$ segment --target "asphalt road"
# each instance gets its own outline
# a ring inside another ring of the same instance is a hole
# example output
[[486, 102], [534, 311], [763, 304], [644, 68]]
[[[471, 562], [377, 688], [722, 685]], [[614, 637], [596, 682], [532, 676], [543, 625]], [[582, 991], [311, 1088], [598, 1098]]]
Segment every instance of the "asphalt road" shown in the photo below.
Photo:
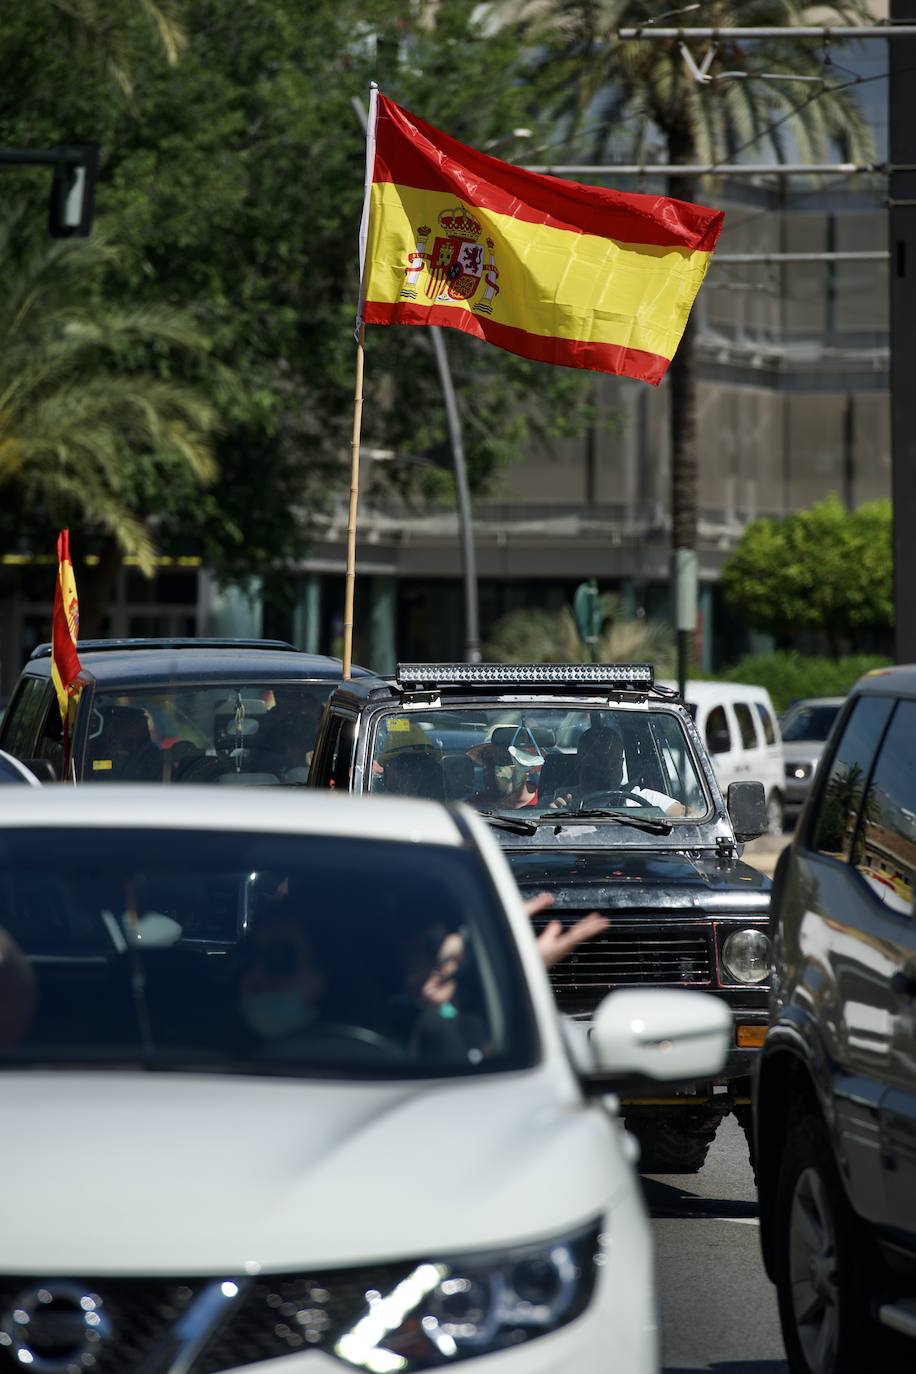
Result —
[[657, 1279], [661, 1305], [663, 1364], [664, 1374], [680, 1374], [684, 1371], [707, 1371], [711, 1374], [787, 1374], [774, 1290], [765, 1275], [760, 1257], [755, 1192], [744, 1137], [733, 1117], [724, 1119], [703, 1170], [697, 1175], [643, 1175], [643, 1184], [651, 1216], [656, 1248]]

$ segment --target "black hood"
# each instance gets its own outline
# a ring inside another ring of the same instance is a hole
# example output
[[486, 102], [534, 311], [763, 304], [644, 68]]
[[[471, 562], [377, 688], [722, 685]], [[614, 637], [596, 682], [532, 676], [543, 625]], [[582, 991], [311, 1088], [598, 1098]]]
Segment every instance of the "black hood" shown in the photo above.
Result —
[[707, 851], [695, 855], [682, 851], [579, 851], [571, 849], [554, 851], [510, 850], [504, 851], [523, 894], [546, 890], [556, 894], [558, 907], [648, 907], [668, 909], [768, 910], [771, 879], [738, 859], [720, 857]]

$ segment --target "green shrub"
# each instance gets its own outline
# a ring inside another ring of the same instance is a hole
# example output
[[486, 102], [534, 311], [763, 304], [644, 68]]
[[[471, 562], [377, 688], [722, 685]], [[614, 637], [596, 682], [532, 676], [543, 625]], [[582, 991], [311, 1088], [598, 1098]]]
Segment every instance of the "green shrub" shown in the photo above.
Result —
[[710, 676], [717, 679], [758, 685], [768, 689], [777, 712], [782, 712], [794, 701], [805, 696], [844, 696], [861, 675], [872, 669], [888, 665], [889, 659], [871, 655], [851, 655], [835, 659], [805, 655], [797, 651], [778, 651], [747, 655], [732, 667]]

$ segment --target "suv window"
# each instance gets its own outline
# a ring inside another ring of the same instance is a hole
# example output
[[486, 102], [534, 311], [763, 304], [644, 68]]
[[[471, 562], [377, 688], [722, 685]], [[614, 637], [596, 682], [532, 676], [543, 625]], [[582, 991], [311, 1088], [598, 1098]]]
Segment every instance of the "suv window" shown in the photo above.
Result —
[[64, 748], [63, 723], [57, 699], [55, 694], [47, 711], [37, 743], [35, 756], [50, 762], [54, 768], [58, 779], [63, 778], [64, 764]]
[[735, 703], [734, 709], [739, 728], [743, 749], [748, 750], [756, 749], [758, 745], [758, 739], [750, 708], [746, 703]]
[[878, 745], [893, 704], [890, 699], [881, 697], [860, 697], [854, 705], [833, 758], [828, 778], [821, 796], [812, 846], [822, 852], [838, 858], [848, 859], [865, 788]]
[[728, 753], [732, 746], [729, 725], [724, 707], [718, 706], [711, 710], [707, 718], [705, 727], [706, 745], [710, 754]]
[[767, 745], [774, 745], [776, 742], [776, 733], [773, 718], [767, 707], [762, 702], [756, 702], [755, 707], [758, 717], [763, 729], [765, 741]]
[[867, 794], [854, 853], [855, 867], [883, 903], [904, 915], [914, 916], [914, 887], [916, 883], [916, 703], [907, 701], [899, 704], [886, 734]]
[[46, 693], [47, 684], [44, 680], [36, 678], [24, 678], [7, 712], [0, 741], [6, 751], [19, 757], [29, 757], [32, 753], [35, 733]]
[[320, 776], [326, 780], [326, 785], [344, 790], [350, 790], [353, 758], [356, 735], [356, 722], [354, 718], [332, 713], [328, 723], [328, 729], [321, 744], [321, 753], [316, 764]]

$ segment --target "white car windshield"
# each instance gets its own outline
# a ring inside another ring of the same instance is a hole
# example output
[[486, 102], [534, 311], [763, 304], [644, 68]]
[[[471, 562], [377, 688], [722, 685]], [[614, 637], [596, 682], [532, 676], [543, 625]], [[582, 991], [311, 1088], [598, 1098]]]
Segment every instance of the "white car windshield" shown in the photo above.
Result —
[[0, 1065], [128, 1066], [273, 1074], [402, 1078], [479, 1073], [529, 1065], [536, 1049], [530, 1004], [514, 941], [486, 870], [470, 848], [321, 836], [67, 829], [9, 829], [0, 839]]
[[393, 712], [382, 717], [375, 733], [369, 768], [369, 791], [467, 802], [483, 812], [518, 813], [528, 819], [561, 814], [571, 817], [598, 810], [640, 819], [704, 816], [708, 803], [682, 723], [672, 711], [543, 705], [509, 710], [504, 704], [473, 705]]

